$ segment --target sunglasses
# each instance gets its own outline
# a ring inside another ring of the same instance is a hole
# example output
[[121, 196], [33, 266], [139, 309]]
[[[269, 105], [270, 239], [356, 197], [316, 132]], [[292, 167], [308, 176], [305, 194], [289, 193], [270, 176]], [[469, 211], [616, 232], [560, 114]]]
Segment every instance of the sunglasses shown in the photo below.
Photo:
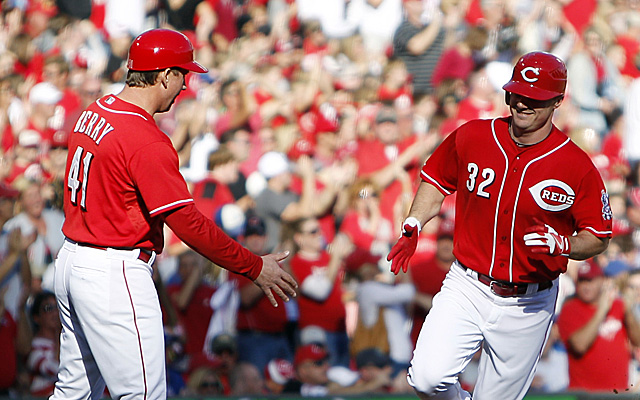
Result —
[[222, 386], [221, 383], [216, 381], [210, 382], [204, 381], [206, 382], [202, 382], [199, 387], [203, 389], [207, 389], [214, 388], [220, 390], [222, 390]]
[[317, 227], [309, 231], [301, 231], [301, 233], [306, 234], [315, 235], [319, 233], [320, 233], [320, 228]]

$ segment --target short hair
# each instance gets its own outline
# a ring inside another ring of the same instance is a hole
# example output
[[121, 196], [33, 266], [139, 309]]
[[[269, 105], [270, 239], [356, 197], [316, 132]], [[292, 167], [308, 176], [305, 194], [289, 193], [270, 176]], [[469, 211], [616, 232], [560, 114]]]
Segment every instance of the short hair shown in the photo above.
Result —
[[245, 131], [249, 133], [251, 132], [250, 128], [246, 125], [243, 125], [238, 127], [229, 129], [223, 132], [221, 135], [219, 140], [220, 144], [225, 144], [231, 141], [235, 138], [237, 132], [241, 131]]
[[210, 154], [208, 160], [208, 168], [210, 171], [214, 169], [218, 166], [227, 164], [235, 160], [235, 157], [227, 147], [226, 145], [221, 145], [218, 149]]
[[146, 87], [155, 85], [158, 76], [161, 71], [137, 71], [129, 70], [127, 74], [126, 81], [127, 86], [132, 87]]
[[64, 57], [64, 56], [58, 54], [54, 54], [45, 58], [44, 64], [45, 66], [50, 65], [56, 65], [59, 67], [60, 73], [69, 73], [70, 69], [70, 66], [68, 62]]
[[[162, 70], [144, 71], [136, 71], [130, 70], [127, 72], [126, 83], [129, 87], [144, 87], [155, 86], [158, 75], [166, 69], [160, 69]], [[172, 74], [182, 74], [181, 70], [177, 67], [168, 68]]]
[[226, 92], [227, 88], [237, 81], [235, 78], [230, 78], [222, 82], [220, 89], [220, 94], [222, 95]]

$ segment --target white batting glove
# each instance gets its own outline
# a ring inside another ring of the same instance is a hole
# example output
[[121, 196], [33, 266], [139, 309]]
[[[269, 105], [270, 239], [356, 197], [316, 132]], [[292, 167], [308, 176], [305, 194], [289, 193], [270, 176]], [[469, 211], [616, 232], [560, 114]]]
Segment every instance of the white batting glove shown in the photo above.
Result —
[[531, 253], [548, 254], [554, 256], [569, 256], [571, 250], [571, 246], [568, 238], [560, 234], [551, 226], [536, 219], [537, 225], [527, 228], [524, 237], [525, 245], [531, 247]]

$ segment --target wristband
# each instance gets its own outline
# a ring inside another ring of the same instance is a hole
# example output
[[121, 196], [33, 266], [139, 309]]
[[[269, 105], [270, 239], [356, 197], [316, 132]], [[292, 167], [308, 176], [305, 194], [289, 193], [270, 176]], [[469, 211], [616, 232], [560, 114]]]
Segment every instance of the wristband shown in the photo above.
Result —
[[407, 217], [404, 222], [403, 225], [403, 233], [405, 233], [404, 225], [408, 225], [412, 227], [417, 227], [418, 236], [419, 235], [421, 231], [421, 224], [419, 220], [417, 218], [413, 217]]

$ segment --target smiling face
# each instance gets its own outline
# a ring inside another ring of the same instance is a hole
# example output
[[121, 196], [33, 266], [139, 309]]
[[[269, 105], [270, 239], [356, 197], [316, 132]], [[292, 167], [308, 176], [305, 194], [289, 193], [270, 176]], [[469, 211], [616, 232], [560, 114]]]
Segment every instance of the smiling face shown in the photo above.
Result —
[[544, 139], [551, 129], [553, 112], [560, 106], [563, 98], [556, 98], [542, 101], [533, 99], [514, 93], [509, 93], [508, 103], [512, 118], [512, 122], [511, 126], [513, 135], [517, 139], [522, 138], [524, 144], [534, 143]]

